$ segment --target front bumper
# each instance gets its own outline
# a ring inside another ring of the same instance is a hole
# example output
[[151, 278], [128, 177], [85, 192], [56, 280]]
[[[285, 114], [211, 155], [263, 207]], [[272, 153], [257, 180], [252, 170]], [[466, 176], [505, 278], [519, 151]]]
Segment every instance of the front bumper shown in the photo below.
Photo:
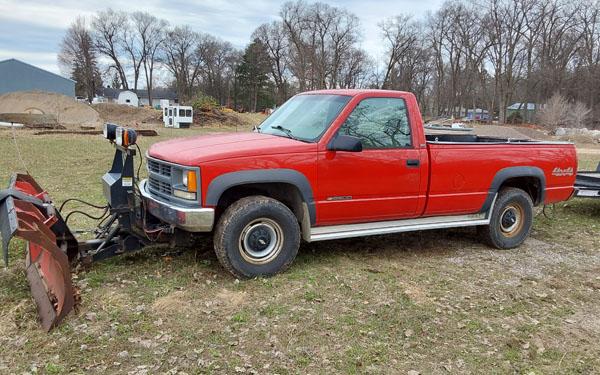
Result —
[[178, 228], [191, 232], [210, 232], [213, 228], [215, 213], [213, 208], [191, 208], [174, 205], [171, 203], [160, 200], [151, 195], [147, 188], [147, 180], [142, 180], [139, 184], [139, 189], [145, 202], [146, 209], [154, 216], [165, 222], [173, 225]]

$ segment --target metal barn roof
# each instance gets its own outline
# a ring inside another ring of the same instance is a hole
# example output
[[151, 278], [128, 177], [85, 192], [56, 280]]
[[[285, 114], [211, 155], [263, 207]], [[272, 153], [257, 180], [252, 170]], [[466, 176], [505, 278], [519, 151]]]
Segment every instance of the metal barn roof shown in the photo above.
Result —
[[39, 91], [52, 92], [70, 96], [75, 96], [75, 81], [16, 59], [0, 60], [0, 94], [22, 91]]

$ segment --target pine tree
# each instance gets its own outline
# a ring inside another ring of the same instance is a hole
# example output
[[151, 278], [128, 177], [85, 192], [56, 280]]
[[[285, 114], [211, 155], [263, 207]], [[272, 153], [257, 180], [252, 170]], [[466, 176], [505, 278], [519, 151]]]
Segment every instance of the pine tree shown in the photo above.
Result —
[[270, 67], [266, 47], [260, 40], [256, 39], [247, 46], [243, 55], [241, 61], [236, 70], [237, 96], [246, 106], [252, 112], [256, 112], [260, 100], [263, 106], [267, 106], [273, 102], [272, 94], [270, 95], [268, 74]]

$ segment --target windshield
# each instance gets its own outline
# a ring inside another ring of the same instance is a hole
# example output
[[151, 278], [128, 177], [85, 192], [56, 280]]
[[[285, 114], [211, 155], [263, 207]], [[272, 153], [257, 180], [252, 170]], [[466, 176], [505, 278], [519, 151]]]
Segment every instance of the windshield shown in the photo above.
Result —
[[259, 132], [281, 136], [285, 136], [303, 141], [312, 142], [318, 139], [328, 128], [351, 98], [350, 96], [334, 95], [325, 95], [318, 94], [314, 95], [299, 95], [292, 98], [285, 103], [279, 108], [260, 125]]

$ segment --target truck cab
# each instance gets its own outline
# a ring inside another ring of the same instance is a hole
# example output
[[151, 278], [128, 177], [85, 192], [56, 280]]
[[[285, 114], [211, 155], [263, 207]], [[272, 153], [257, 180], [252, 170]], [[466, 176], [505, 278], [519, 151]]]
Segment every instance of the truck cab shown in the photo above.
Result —
[[577, 165], [574, 145], [567, 143], [457, 135], [426, 135], [415, 96], [407, 92], [380, 90], [323, 90], [299, 94], [289, 100], [262, 123], [255, 132], [206, 135], [157, 143], [147, 151], [148, 179], [141, 182], [139, 188], [149, 215], [159, 221], [189, 232], [212, 232], [217, 256], [226, 269], [238, 277], [251, 277], [274, 274], [287, 268], [296, 256], [301, 241], [313, 241], [420, 230], [466, 226], [476, 227], [487, 243], [496, 248], [515, 248], [527, 238], [532, 225], [534, 206], [566, 200], [572, 195]]

